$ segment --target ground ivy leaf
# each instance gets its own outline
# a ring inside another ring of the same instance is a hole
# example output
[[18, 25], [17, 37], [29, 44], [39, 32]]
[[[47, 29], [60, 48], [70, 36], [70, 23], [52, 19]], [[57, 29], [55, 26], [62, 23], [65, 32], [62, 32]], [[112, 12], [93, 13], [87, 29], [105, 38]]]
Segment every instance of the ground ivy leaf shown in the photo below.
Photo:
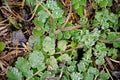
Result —
[[88, 73], [91, 74], [98, 75], [99, 73], [99, 72], [96, 68], [90, 67], [89, 66]]
[[78, 67], [78, 71], [81, 72], [85, 72], [86, 70], [86, 65], [84, 61], [82, 61], [76, 66]]
[[42, 36], [45, 32], [45, 30], [44, 29], [40, 30], [36, 29], [33, 29], [33, 32], [32, 32], [34, 36], [38, 36], [36, 37]]
[[83, 80], [94, 80], [93, 77], [94, 79], [94, 74], [90, 74], [87, 72], [88, 73], [85, 72], [83, 76], [84, 76]]
[[101, 57], [101, 56], [97, 59], [95, 60], [97, 61], [95, 61], [97, 65], [101, 65], [105, 63], [104, 57]]
[[117, 34], [114, 32], [110, 32], [108, 35], [107, 39], [110, 40], [115, 40], [117, 38]]
[[8, 80], [22, 80], [22, 73], [18, 71], [18, 69], [14, 67], [8, 67], [8, 71], [7, 74]]
[[46, 78], [52, 76], [51, 72], [47, 71], [43, 72], [45, 73], [40, 74], [41, 76], [40, 80], [46, 80]]
[[46, 6], [50, 9], [52, 10], [59, 9], [58, 5], [57, 5], [56, 1], [52, 0], [47, 0]]
[[42, 64], [37, 67], [38, 71], [42, 71], [46, 68], [45, 63], [40, 63]]
[[27, 77], [31, 77], [33, 75], [33, 71], [31, 70], [30, 69], [30, 65], [28, 61], [22, 57], [18, 58], [15, 66], [17, 66], [15, 67], [19, 69], [19, 71], [21, 71], [23, 75]]
[[64, 33], [63, 31], [63, 35], [64, 39], [68, 39], [72, 36], [71, 35], [69, 31], [65, 31]]
[[56, 10], [52, 10], [52, 13], [55, 18], [61, 18], [64, 12], [62, 9], [54, 9]]
[[47, 36], [47, 38], [46, 36], [43, 42], [43, 49], [45, 52], [49, 52], [50, 56], [51, 55], [55, 53], [55, 39], [53, 39]]
[[38, 51], [34, 51], [30, 54], [29, 59], [29, 61], [32, 68], [35, 68], [40, 67], [38, 66], [42, 64], [44, 60], [44, 56], [42, 52]]
[[81, 16], [83, 16], [84, 11], [84, 7], [83, 6], [79, 6], [78, 10], [77, 8], [77, 13]]
[[42, 28], [44, 25], [44, 23], [40, 20], [38, 19], [40, 18], [34, 18], [34, 22], [33, 20], [35, 26], [40, 27]]
[[109, 78], [109, 77], [108, 73], [105, 73], [104, 71], [100, 73], [100, 79], [98, 80], [108, 80]]
[[71, 66], [67, 67], [68, 71], [72, 72], [76, 72], [76, 65], [77, 61], [73, 61], [70, 65]]
[[82, 76], [83, 77], [80, 73], [74, 72], [70, 75], [72, 80], [82, 80]]
[[118, 54], [118, 50], [114, 48], [110, 48], [112, 49], [109, 49], [108, 54], [108, 56], [112, 56], [112, 59], [116, 59], [118, 55], [117, 52]]
[[57, 59], [60, 61], [71, 61], [71, 57], [67, 54], [63, 54]]
[[67, 47], [67, 41], [63, 40], [59, 40], [61, 41], [58, 41], [58, 48], [63, 51], [65, 51]]
[[56, 58], [54, 56], [50, 56], [50, 57], [47, 61], [47, 62], [55, 71], [58, 67], [58, 66]]
[[120, 48], [120, 42], [113, 42], [113, 46], [116, 48]]
[[44, 23], [45, 23], [47, 18], [49, 17], [47, 12], [46, 12], [43, 10], [42, 10], [38, 12], [38, 14], [39, 18], [38, 16], [39, 21], [43, 22]]

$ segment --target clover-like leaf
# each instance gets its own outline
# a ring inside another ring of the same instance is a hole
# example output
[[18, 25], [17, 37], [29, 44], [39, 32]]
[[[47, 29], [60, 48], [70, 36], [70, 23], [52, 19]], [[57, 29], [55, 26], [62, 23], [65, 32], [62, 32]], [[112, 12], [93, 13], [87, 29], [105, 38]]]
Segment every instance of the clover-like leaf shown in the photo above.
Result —
[[17, 67], [21, 73], [22, 72], [23, 75], [27, 77], [31, 77], [33, 74], [33, 72], [34, 71], [30, 70], [30, 64], [29, 63], [25, 58], [21, 57], [19, 59], [18, 57], [15, 67], [16, 65], [16, 69]]
[[46, 38], [45, 36], [45, 38], [42, 45], [43, 45], [43, 49], [45, 52], [49, 52], [50, 56], [51, 55], [55, 53], [55, 39], [53, 39], [47, 36]]
[[50, 57], [51, 58], [47, 59], [47, 63], [54, 69], [52, 70], [56, 70], [58, 67], [58, 63], [55, 57], [54, 56], [50, 56]]
[[109, 78], [109, 74], [103, 71], [100, 73], [100, 80], [108, 80]]
[[67, 54], [63, 54], [57, 59], [60, 61], [71, 61], [71, 57]]
[[75, 72], [77, 73], [74, 72], [70, 75], [72, 80], [82, 80], [83, 76], [79, 73]]
[[64, 12], [62, 9], [54, 9], [56, 10], [52, 10], [52, 13], [55, 18], [61, 18]]
[[87, 72], [88, 73], [85, 72], [83, 76], [84, 76], [83, 80], [93, 80], [94, 78], [94, 74], [91, 74]]
[[79, 72], [85, 72], [86, 70], [86, 63], [83, 61], [82, 61], [77, 65]]
[[59, 9], [59, 8], [56, 1], [52, 0], [47, 0], [46, 6], [50, 9], [52, 10]]
[[29, 56], [29, 61], [32, 68], [35, 68], [40, 67], [38, 66], [42, 64], [44, 60], [44, 56], [42, 52], [40, 51], [33, 51]]
[[104, 57], [101, 57], [101, 56], [97, 59], [95, 60], [97, 61], [95, 61], [97, 65], [101, 65], [105, 63]]
[[8, 79], [9, 80], [22, 80], [22, 73], [20, 71], [19, 72], [17, 68], [13, 67], [8, 67], [7, 75]]
[[63, 51], [65, 51], [67, 47], [67, 41], [63, 40], [59, 40], [61, 41], [58, 41], [58, 48]]
[[45, 23], [47, 18], [49, 17], [47, 12], [46, 12], [43, 10], [42, 10], [38, 12], [38, 17], [39, 15], [38, 20], [40, 21], [44, 23]]
[[89, 66], [88, 73], [91, 74], [98, 75], [99, 73], [99, 72], [96, 68], [90, 67]]

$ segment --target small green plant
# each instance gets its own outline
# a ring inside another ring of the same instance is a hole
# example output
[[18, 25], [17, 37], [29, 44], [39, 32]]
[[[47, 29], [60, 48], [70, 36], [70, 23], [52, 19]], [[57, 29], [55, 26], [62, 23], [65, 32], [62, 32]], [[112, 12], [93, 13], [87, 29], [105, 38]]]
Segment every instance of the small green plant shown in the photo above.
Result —
[[[87, 0], [71, 0], [72, 4], [71, 4], [73, 11], [75, 11], [80, 18], [79, 21], [81, 23], [75, 23], [77, 24], [72, 23], [72, 21], [65, 22], [67, 19], [65, 10], [62, 7], [61, 3], [54, 0], [47, 0], [45, 3], [41, 0], [26, 0], [26, 4], [28, 5], [32, 5], [32, 8], [36, 8], [37, 5], [37, 10], [33, 12], [35, 12], [37, 16], [34, 18], [33, 22], [35, 26], [34, 30], [32, 32], [33, 35], [29, 37], [28, 43], [30, 44], [26, 45], [31, 49], [31, 52], [28, 52], [28, 56], [24, 58], [23, 57], [19, 57], [15, 63], [14, 67], [9, 66], [8, 69], [7, 74], [8, 80], [44, 80], [48, 79], [61, 80], [98, 80], [96, 79], [103, 80], [107, 80], [111, 77], [107, 69], [104, 67], [106, 62], [104, 57], [108, 56], [112, 58], [112, 59], [116, 59], [117, 57], [118, 48], [120, 48], [120, 39], [119, 41], [120, 35], [118, 31], [117, 33], [118, 27], [117, 28], [118, 22], [118, 16], [110, 11], [106, 8], [112, 6], [112, 0], [92, 0], [92, 2], [96, 2], [95, 6], [93, 6], [93, 7], [95, 11], [95, 14], [92, 20], [88, 20], [84, 13], [84, 7], [87, 3]], [[0, 49], [3, 50], [5, 45], [2, 42], [1, 44], [3, 47]], [[105, 44], [110, 44], [114, 46], [110, 47]], [[78, 52], [78, 48], [82, 50], [82, 52]], [[80, 55], [84, 57], [81, 58], [77, 57]], [[96, 6], [98, 7], [94, 8]], [[38, 1], [37, 3], [35, 2]]]

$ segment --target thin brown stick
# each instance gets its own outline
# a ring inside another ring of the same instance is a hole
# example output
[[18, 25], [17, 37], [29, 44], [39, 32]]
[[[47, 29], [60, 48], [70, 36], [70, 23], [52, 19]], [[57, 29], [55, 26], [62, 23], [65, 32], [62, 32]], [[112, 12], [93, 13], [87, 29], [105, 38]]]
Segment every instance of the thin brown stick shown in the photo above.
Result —
[[8, 20], [9, 19], [6, 19], [2, 21], [1, 20], [0, 24], [2, 24]]
[[69, 49], [64, 51], [58, 52], [54, 53], [56, 54], [59, 54], [64, 53], [75, 50], [79, 48], [81, 48], [85, 46], [85, 44], [81, 44], [79, 45], [74, 48]]
[[87, 20], [84, 24], [80, 25], [73, 26], [64, 28], [61, 28], [55, 31], [54, 30], [54, 34], [57, 34], [62, 31], [67, 31], [76, 29], [81, 28], [87, 23]]
[[32, 20], [34, 17], [37, 10], [39, 6], [38, 4], [37, 4], [34, 10], [34, 12], [31, 17], [31, 18], [27, 20], [28, 22]]
[[72, 5], [70, 0], [70, 7], [68, 15], [63, 25], [62, 24], [62, 28], [64, 28], [68, 22], [71, 17], [72, 13]]
[[110, 58], [111, 61], [116, 63], [120, 64], [120, 61], [115, 60]]
[[104, 43], [112, 43], [110, 41], [102, 39], [97, 40]]
[[114, 70], [114, 67], [110, 59], [108, 58], [110, 57], [105, 57], [105, 59], [109, 66], [111, 70]]
[[118, 38], [114, 40], [109, 40], [101, 39], [97, 40], [104, 43], [111, 43], [116, 42], [120, 42], [120, 38]]
[[104, 67], [109, 76], [110, 76], [111, 80], [114, 80], [110, 73], [105, 64], [103, 64]]

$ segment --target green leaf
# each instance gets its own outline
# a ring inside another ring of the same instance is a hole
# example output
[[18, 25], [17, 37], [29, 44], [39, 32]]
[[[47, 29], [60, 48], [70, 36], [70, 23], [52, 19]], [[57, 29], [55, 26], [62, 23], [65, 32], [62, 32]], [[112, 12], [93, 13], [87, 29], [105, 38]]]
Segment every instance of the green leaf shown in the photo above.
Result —
[[81, 62], [77, 65], [79, 73], [80, 72], [85, 72], [87, 68], [86, 67], [86, 63], [83, 61], [79, 61]]
[[42, 44], [44, 37], [35, 37], [34, 40], [35, 41], [34, 44], [33, 50], [40, 50], [42, 48]]
[[58, 56], [58, 60], [62, 62], [63, 61], [71, 61], [71, 57], [67, 54], [62, 54], [59, 58]]
[[6, 46], [4, 42], [0, 42], [0, 51], [3, 51], [4, 50]]
[[36, 68], [40, 66], [43, 62], [44, 60], [44, 56], [42, 52], [40, 51], [33, 51], [29, 56], [29, 61], [32, 68]]
[[73, 41], [72, 40], [71, 45], [72, 48], [76, 46], [77, 44]]
[[110, 6], [108, 7], [112, 6], [112, 0], [102, 0], [102, 2], [101, 0], [99, 4], [101, 8], [102, 7]]
[[86, 44], [87, 47], [93, 46], [97, 40], [98, 40], [100, 35], [100, 31], [96, 30], [94, 33], [90, 33], [87, 29], [84, 33], [84, 35], [82, 35], [82, 39], [80, 41]]
[[88, 73], [91, 74], [98, 75], [99, 73], [99, 72], [96, 68], [90, 67], [89, 66]]
[[47, 71], [43, 72], [45, 73], [39, 74], [41, 75], [40, 80], [46, 80], [46, 78], [52, 76], [51, 72]]
[[84, 11], [84, 7], [83, 6], [79, 6], [78, 10], [77, 8], [77, 12], [82, 18]]
[[72, 72], [76, 72], [76, 65], [77, 61], [73, 61], [70, 65], [68, 68], [67, 66], [68, 70], [68, 71]]
[[62, 9], [55, 9], [51, 11], [53, 12], [52, 13], [55, 18], [61, 18], [64, 12]]
[[9, 80], [22, 80], [22, 73], [18, 71], [18, 69], [14, 67], [8, 67], [7, 75], [8, 79]]
[[101, 56], [97, 59], [95, 60], [97, 61], [95, 61], [97, 65], [101, 65], [105, 63], [104, 57], [101, 57]]
[[104, 29], [104, 30], [109, 28], [110, 27], [114, 29], [115, 31], [116, 29], [117, 31], [116, 24], [118, 24], [118, 17], [114, 14], [110, 12], [106, 9], [104, 9], [101, 11], [96, 12], [95, 19], [94, 18], [94, 23], [93, 23], [95, 26], [96, 27], [100, 26], [98, 27], [100, 27], [101, 25], [102, 29]]
[[85, 5], [86, 4], [86, 0], [79, 0], [80, 5]]
[[56, 36], [57, 39], [59, 40], [63, 38], [63, 33], [61, 32], [59, 32]]
[[40, 30], [36, 28], [35, 30], [34, 28], [32, 32], [34, 36], [38, 37], [42, 36], [45, 32], [45, 30], [44, 29], [40, 29]]
[[46, 68], [45, 63], [40, 63], [40, 64], [37, 68], [38, 71], [42, 71]]
[[83, 76], [84, 76], [83, 80], [94, 80], [94, 74], [91, 74], [87, 72], [88, 73], [85, 72]]
[[38, 19], [40, 18], [34, 18], [34, 22], [33, 20], [35, 26], [42, 28], [44, 25], [44, 23], [40, 20]]
[[108, 35], [107, 39], [110, 40], [115, 40], [117, 38], [117, 34], [114, 32], [110, 32]]
[[120, 48], [120, 42], [113, 42], [114, 49], [115, 48]]
[[72, 0], [72, 5], [80, 2], [79, 1], [79, 0]]
[[61, 18], [58, 18], [58, 23], [56, 24], [61, 25], [65, 22], [65, 17], [62, 16]]
[[[80, 4], [79, 2], [78, 2], [74, 4], [73, 2], [73, 6], [72, 4], [73, 9], [77, 10], [79, 8]], [[76, 1], [78, 0], [75, 0]], [[72, 0], [72, 1], [73, 1], [73, 0]]]
[[46, 38], [45, 36], [45, 38], [42, 45], [43, 45], [43, 49], [45, 52], [49, 52], [50, 55], [53, 55], [55, 52], [55, 40], [47, 36]]
[[29, 47], [34, 50], [40, 50], [42, 48], [42, 44], [44, 37], [42, 37], [30, 36], [28, 42], [29, 43], [28, 46]]
[[109, 49], [108, 54], [108, 56], [112, 56], [113, 59], [116, 59], [118, 55], [118, 53], [117, 55], [118, 50], [114, 48], [110, 48], [112, 49]]
[[16, 65], [16, 69], [17, 67], [21, 73], [22, 72], [23, 75], [27, 77], [29, 77], [33, 76], [33, 72], [34, 71], [30, 70], [30, 65], [28, 61], [22, 57], [20, 57], [19, 59], [18, 57], [15, 67]]
[[63, 51], [65, 51], [67, 47], [67, 41], [63, 40], [59, 40], [61, 41], [58, 41], [58, 48]]
[[34, 7], [36, 5], [36, 1], [34, 0], [25, 0], [26, 5], [28, 5]]
[[60, 9], [58, 6], [56, 1], [52, 0], [47, 0], [46, 6], [50, 9], [52, 10], [59, 9]]
[[71, 35], [69, 31], [65, 31], [64, 33], [63, 31], [63, 35], [64, 39], [68, 39], [72, 36]]
[[96, 51], [107, 51], [107, 49], [105, 43], [102, 43], [98, 42], [95, 47], [96, 49]]
[[98, 80], [108, 80], [109, 78], [109, 76], [107, 72], [106, 74], [103, 70], [100, 74], [100, 79]]
[[38, 12], [38, 17], [39, 15], [38, 19], [40, 22], [45, 23], [47, 18], [49, 17], [47, 12], [46, 12], [43, 10], [42, 10]]
[[50, 56], [50, 57], [51, 58], [47, 59], [47, 63], [51, 66], [53, 70], [56, 70], [58, 67], [58, 63], [55, 57], [54, 56]]
[[74, 72], [70, 75], [72, 80], [82, 80], [82, 76], [83, 77], [80, 73], [75, 72], [77, 73]]

